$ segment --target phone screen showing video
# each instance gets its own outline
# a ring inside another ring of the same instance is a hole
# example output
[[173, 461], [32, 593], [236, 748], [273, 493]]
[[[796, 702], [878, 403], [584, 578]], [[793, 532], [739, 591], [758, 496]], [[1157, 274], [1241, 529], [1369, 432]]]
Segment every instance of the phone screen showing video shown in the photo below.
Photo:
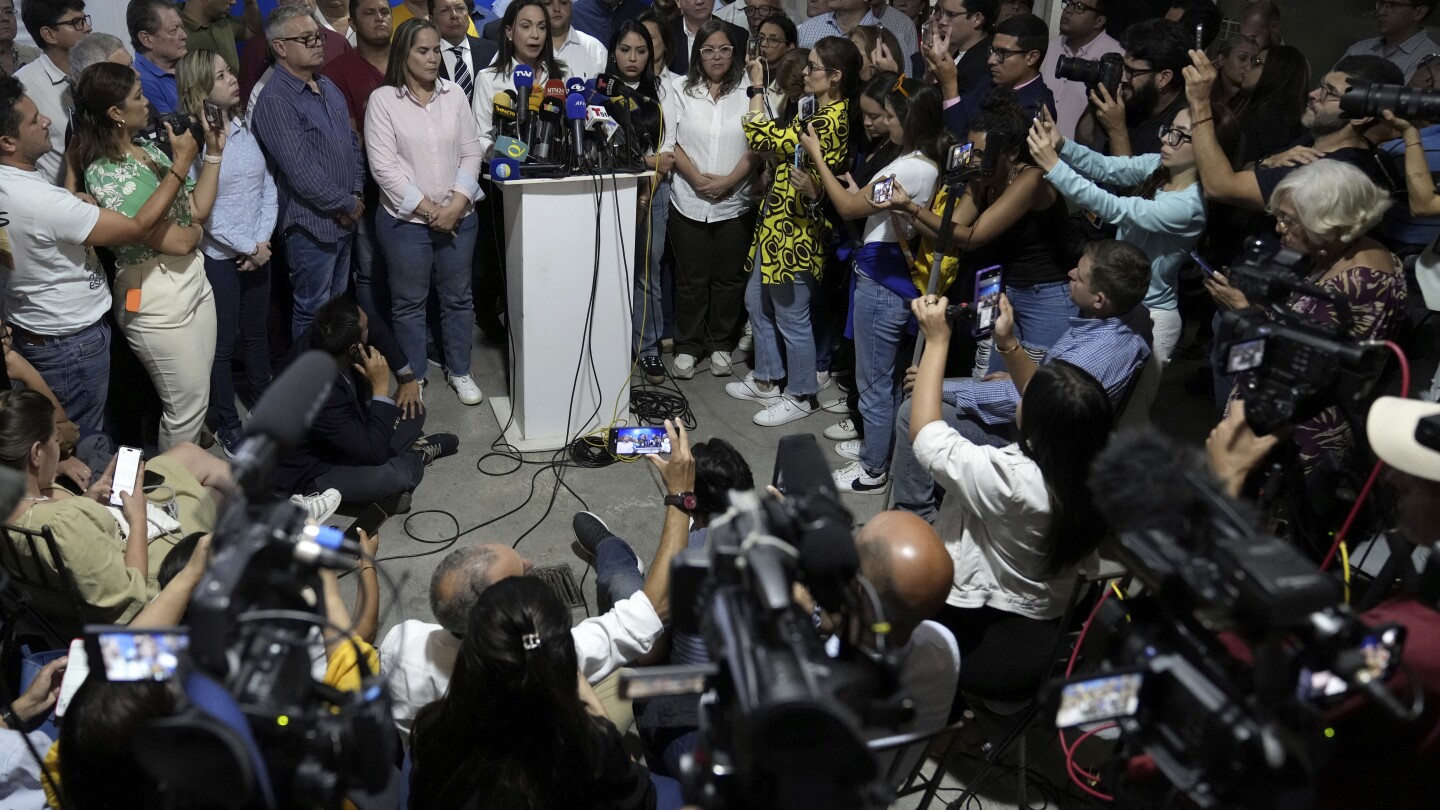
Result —
[[1140, 694], [1144, 674], [1137, 672], [1110, 675], [1067, 683], [1062, 687], [1059, 706], [1055, 721], [1056, 728], [1061, 729], [1117, 718], [1133, 716], [1139, 708]]
[[614, 455], [621, 456], [667, 454], [671, 452], [670, 441], [663, 427], [622, 427], [612, 429], [610, 450]]
[[806, 121], [815, 114], [817, 107], [817, 103], [814, 95], [808, 95], [799, 99], [798, 106], [798, 117], [801, 122]]
[[1235, 374], [1260, 367], [1264, 362], [1266, 343], [1266, 339], [1262, 337], [1250, 340], [1236, 342], [1230, 345], [1227, 355], [1226, 374]]
[[992, 332], [999, 313], [999, 304], [1002, 288], [1001, 267], [997, 265], [977, 271], [975, 279], [975, 295], [973, 305], [975, 316], [974, 336], [979, 337], [988, 336]]
[[893, 176], [876, 180], [873, 187], [872, 196], [872, 202], [878, 205], [882, 203], [887, 202], [892, 198], [893, 194], [895, 180]]
[[125, 682], [170, 680], [178, 666], [180, 656], [189, 646], [188, 630], [184, 628], [160, 628], [148, 630], [134, 630], [124, 627], [87, 628], [86, 638], [90, 669], [102, 671], [107, 681]]
[[947, 160], [947, 172], [953, 172], [968, 168], [973, 158], [974, 146], [973, 141], [962, 144], [958, 144], [952, 147]]

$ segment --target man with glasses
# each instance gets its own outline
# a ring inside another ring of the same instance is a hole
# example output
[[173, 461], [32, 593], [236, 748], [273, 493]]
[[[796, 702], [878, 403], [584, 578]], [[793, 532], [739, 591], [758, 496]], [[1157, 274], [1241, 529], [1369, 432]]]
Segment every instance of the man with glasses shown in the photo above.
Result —
[[1062, 13], [1059, 24], [1059, 35], [1051, 40], [1040, 74], [1053, 91], [1057, 110], [1056, 123], [1061, 133], [1073, 139], [1076, 125], [1088, 106], [1088, 90], [1085, 82], [1056, 78], [1056, 68], [1061, 56], [1096, 61], [1108, 54], [1123, 54], [1123, 47], [1107, 32], [1108, 12], [1113, 0], [1066, 0], [1062, 5]]
[[1152, 19], [1133, 25], [1124, 35], [1123, 73], [1118, 90], [1119, 98], [1112, 99], [1107, 90], [1100, 89], [1092, 99], [1092, 106], [1076, 126], [1076, 139], [1095, 150], [1115, 156], [1124, 156], [1159, 153], [1161, 145], [1158, 133], [1163, 125], [1168, 125], [1186, 104], [1182, 71], [1189, 62], [1189, 49], [1194, 47], [1194, 31], [1187, 32], [1180, 24], [1164, 19]]
[[[474, 6], [473, 0], [429, 0], [430, 18], [436, 23], [441, 39], [442, 58], [439, 76], [456, 82], [464, 91], [473, 108], [475, 102], [474, 83], [478, 71], [490, 65], [497, 53], [497, 46], [488, 40], [468, 35], [468, 22]], [[363, 123], [363, 113], [356, 123]]]
[[343, 294], [349, 287], [351, 236], [365, 209], [362, 199], [365, 163], [344, 97], [330, 80], [318, 73], [323, 63], [321, 29], [304, 6], [282, 6], [271, 12], [265, 28], [275, 60], [274, 75], [256, 95], [250, 124], [273, 168], [279, 195], [279, 228], [283, 241], [294, 292], [292, 334], [298, 336], [310, 325], [319, 306]]
[[[931, 41], [922, 43], [921, 55], [932, 79], [938, 84], [945, 99], [959, 99], [989, 75], [989, 54], [997, 12], [997, 0], [937, 0], [929, 24], [933, 32]], [[943, 45], [946, 54], [939, 53]]]
[[970, 123], [979, 117], [984, 100], [993, 88], [1004, 88], [1014, 92], [1020, 105], [1030, 117], [1037, 116], [1042, 106], [1055, 116], [1054, 97], [1039, 71], [1049, 42], [1048, 27], [1035, 15], [1020, 15], [1004, 20], [997, 25], [989, 53], [989, 74], [958, 102], [948, 104], [943, 114], [947, 128], [962, 143], [969, 139]]
[[247, 40], [262, 32], [263, 23], [257, 0], [244, 0], [243, 17], [233, 17], [228, 13], [233, 0], [188, 0], [181, 7], [182, 24], [187, 35], [187, 46], [189, 50], [208, 50], [218, 54], [224, 59], [233, 71], [238, 71], [240, 63], [236, 40]]
[[[714, 15], [714, 6], [712, 0], [677, 0], [676, 4], [680, 10], [680, 15], [671, 21], [672, 39], [675, 43], [675, 53], [671, 54], [669, 66], [671, 71], [684, 76], [688, 73], [690, 55], [694, 46], [695, 36], [701, 26]], [[746, 53], [749, 34], [747, 28], [727, 22], [730, 27], [730, 39], [734, 43], [736, 58], [743, 60], [743, 54]], [[864, 0], [852, 0], [857, 3]]]
[[1376, 55], [1389, 60], [1401, 68], [1405, 82], [1409, 80], [1424, 57], [1440, 50], [1440, 46], [1430, 39], [1424, 28], [1425, 22], [1435, 7], [1437, 0], [1418, 0], [1411, 2], [1396, 0], [1379, 0], [1374, 7], [1380, 36], [1355, 42], [1343, 55]]
[[895, 54], [896, 62], [906, 67], [907, 74], [914, 71], [913, 55], [919, 51], [917, 34], [913, 22], [898, 10], [882, 3], [877, 7], [864, 0], [829, 0], [830, 11], [810, 19], [797, 27], [800, 48], [812, 48], [821, 39], [828, 36], [846, 37], [858, 25], [871, 25], [886, 29], [895, 35], [904, 54]]
[[1275, 187], [1294, 169], [1318, 159], [1338, 160], [1356, 166], [1382, 188], [1393, 191], [1404, 182], [1393, 174], [1393, 166], [1370, 145], [1390, 137], [1394, 128], [1375, 116], [1352, 120], [1340, 111], [1339, 98], [1356, 82], [1399, 84], [1401, 75], [1398, 66], [1377, 56], [1354, 56], [1342, 58], [1311, 93], [1301, 120], [1308, 132], [1296, 148], [1261, 160], [1250, 170], [1235, 172], [1221, 147], [1211, 123], [1212, 109], [1210, 95], [1217, 73], [1207, 55], [1200, 51], [1191, 51], [1192, 65], [1184, 70], [1185, 88], [1192, 116], [1192, 141], [1206, 199], [1253, 211], [1264, 211]]
[[14, 0], [0, 0], [0, 77], [12, 75], [25, 65], [37, 60], [40, 56], [40, 52], [37, 48], [27, 45], [17, 45], [15, 41], [17, 30], [17, 15]]
[[85, 4], [80, 0], [26, 0], [21, 9], [22, 20], [29, 34], [42, 50], [40, 58], [18, 70], [14, 76], [24, 84], [26, 93], [42, 114], [56, 123], [49, 130], [52, 150], [36, 159], [36, 169], [45, 180], [56, 184], [63, 181], [62, 165], [67, 126], [73, 106], [68, 55], [72, 47], [91, 30], [91, 18], [85, 12]]
[[[269, 55], [271, 49], [262, 29], [259, 35], [250, 39], [241, 54], [241, 63], [238, 78], [242, 101], [247, 108], [273, 73]], [[324, 65], [328, 66], [342, 55], [352, 50], [345, 36], [321, 24], [319, 32], [323, 40]], [[279, 0], [276, 6], [297, 5], [310, 9], [316, 17], [315, 0]], [[317, 16], [317, 24], [321, 23]], [[388, 32], [386, 43], [388, 48]]]
[[173, 112], [179, 108], [178, 92], [175, 71], [179, 61], [188, 53], [187, 35], [180, 14], [169, 0], [131, 0], [126, 13], [127, 25], [135, 52], [134, 66], [140, 76], [143, 91], [154, 112], [158, 114]]

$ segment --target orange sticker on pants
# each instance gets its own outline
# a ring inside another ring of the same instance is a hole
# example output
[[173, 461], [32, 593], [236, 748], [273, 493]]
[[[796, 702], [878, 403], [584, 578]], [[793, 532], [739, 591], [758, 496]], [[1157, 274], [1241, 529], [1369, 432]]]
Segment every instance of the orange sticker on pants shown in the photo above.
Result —
[[141, 292], [140, 288], [132, 288], [126, 292], [125, 306], [126, 312], [136, 313], [140, 312]]

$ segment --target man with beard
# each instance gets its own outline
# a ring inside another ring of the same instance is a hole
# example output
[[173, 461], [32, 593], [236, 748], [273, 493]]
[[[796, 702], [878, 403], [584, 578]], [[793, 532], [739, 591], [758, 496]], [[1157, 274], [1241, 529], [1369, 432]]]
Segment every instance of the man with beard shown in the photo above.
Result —
[[1354, 56], [1342, 58], [1311, 93], [1301, 121], [1308, 132], [1294, 148], [1260, 160], [1252, 170], [1235, 172], [1220, 146], [1211, 123], [1212, 110], [1210, 93], [1217, 74], [1208, 56], [1203, 51], [1191, 51], [1191, 65], [1183, 70], [1186, 91], [1192, 115], [1192, 142], [1204, 192], [1208, 199], [1254, 211], [1263, 211], [1276, 185], [1295, 168], [1322, 159], [1339, 160], [1356, 166], [1383, 188], [1392, 190], [1403, 185], [1394, 174], [1393, 166], [1371, 145], [1391, 138], [1392, 127], [1377, 116], [1349, 120], [1340, 111], [1340, 97], [1356, 82], [1379, 84], [1403, 84], [1400, 68], [1379, 56]]
[[1093, 149], [1116, 156], [1123, 156], [1159, 153], [1161, 148], [1160, 131], [1162, 125], [1168, 125], [1185, 105], [1181, 72], [1189, 62], [1188, 49], [1194, 45], [1193, 35], [1178, 23], [1163, 19], [1151, 19], [1131, 26], [1124, 36], [1124, 71], [1118, 88], [1119, 98], [1113, 98], [1106, 88], [1098, 87], [1090, 93], [1091, 107], [1076, 126], [1076, 139]]

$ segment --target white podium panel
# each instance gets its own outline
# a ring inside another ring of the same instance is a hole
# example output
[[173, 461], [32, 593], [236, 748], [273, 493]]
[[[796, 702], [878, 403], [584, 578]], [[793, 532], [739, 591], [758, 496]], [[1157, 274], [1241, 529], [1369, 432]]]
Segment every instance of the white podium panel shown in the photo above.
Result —
[[503, 199], [508, 314], [513, 372], [508, 397], [490, 397], [491, 406], [510, 443], [521, 451], [556, 449], [618, 417], [628, 419], [632, 341], [633, 258], [635, 254], [637, 189], [643, 175], [623, 174], [606, 176], [514, 180], [494, 184]]

